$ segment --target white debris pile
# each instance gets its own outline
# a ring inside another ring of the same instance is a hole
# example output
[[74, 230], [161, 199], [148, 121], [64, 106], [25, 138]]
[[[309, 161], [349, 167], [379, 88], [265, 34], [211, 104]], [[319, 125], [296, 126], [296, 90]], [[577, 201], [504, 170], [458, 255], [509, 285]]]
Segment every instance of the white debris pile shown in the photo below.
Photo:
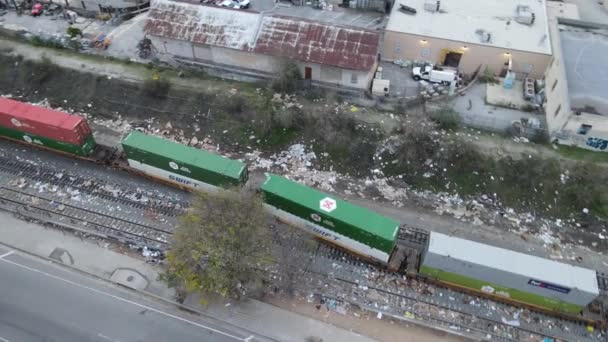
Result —
[[108, 119], [94, 118], [89, 120], [93, 122], [98, 125], [109, 128], [120, 133], [127, 133], [132, 130], [132, 125], [127, 120], [123, 120], [120, 116], [116, 120]]
[[306, 152], [306, 147], [301, 144], [294, 144], [288, 148], [288, 150], [272, 155], [268, 158], [260, 157], [261, 153], [258, 151], [246, 154], [246, 158], [251, 164], [252, 168], [269, 170], [273, 167], [280, 167], [284, 172], [292, 171], [295, 169], [311, 167], [313, 161], [317, 158], [315, 152]]
[[302, 109], [303, 105], [298, 102], [297, 97], [295, 94], [289, 95], [291, 94], [286, 94], [274, 93], [271, 101], [277, 104], [278, 104], [282, 105], [283, 109], [287, 109], [295, 107], [296, 108]]
[[292, 173], [289, 178], [299, 181], [305, 184], [319, 189], [326, 192], [336, 192], [334, 187], [340, 175], [334, 171], [324, 171], [312, 170], [301, 168]]
[[382, 194], [384, 198], [394, 203], [399, 201], [399, 205], [396, 206], [400, 207], [404, 205], [400, 201], [404, 200], [408, 198], [408, 193], [407, 189], [403, 188], [398, 188], [389, 184], [387, 178], [375, 178], [373, 181], [373, 186]]

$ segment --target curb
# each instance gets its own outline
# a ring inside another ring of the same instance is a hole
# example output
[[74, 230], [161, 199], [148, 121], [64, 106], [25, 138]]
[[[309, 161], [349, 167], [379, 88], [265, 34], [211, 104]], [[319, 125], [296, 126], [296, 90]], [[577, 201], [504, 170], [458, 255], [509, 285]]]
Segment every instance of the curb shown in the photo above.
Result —
[[145, 290], [137, 290], [119, 283], [114, 282], [110, 279], [94, 274], [73, 266], [62, 263], [48, 257], [39, 255], [21, 248], [13, 246], [4, 242], [0, 241], [0, 245], [10, 249], [59, 266], [94, 279], [102, 281], [110, 284], [153, 299], [175, 307], [179, 309], [195, 315], [217, 321], [235, 328], [240, 331], [244, 332], [267, 341], [280, 342], [278, 339], [260, 334], [246, 328], [240, 327], [232, 323], [219, 318], [217, 318], [193, 308], [177, 302], [152, 293]]

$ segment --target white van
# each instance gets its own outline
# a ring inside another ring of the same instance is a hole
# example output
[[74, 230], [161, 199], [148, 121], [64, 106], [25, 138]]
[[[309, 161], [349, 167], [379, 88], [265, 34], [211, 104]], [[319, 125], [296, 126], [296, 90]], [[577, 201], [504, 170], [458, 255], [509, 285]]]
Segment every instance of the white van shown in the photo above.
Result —
[[457, 79], [457, 71], [452, 69], [445, 69], [428, 64], [421, 67], [414, 67], [412, 70], [412, 76], [414, 80], [418, 81], [423, 79], [435, 83], [441, 83], [445, 85], [449, 85]]

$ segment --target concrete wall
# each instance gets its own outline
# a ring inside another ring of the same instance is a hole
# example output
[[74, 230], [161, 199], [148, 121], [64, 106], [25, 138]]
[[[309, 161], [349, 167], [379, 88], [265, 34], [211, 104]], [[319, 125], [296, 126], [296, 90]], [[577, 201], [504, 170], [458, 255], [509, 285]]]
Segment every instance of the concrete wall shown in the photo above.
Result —
[[[164, 58], [178, 57], [239, 68], [251, 70], [265, 74], [270, 77], [277, 72], [283, 62], [281, 58], [244, 51], [213, 46], [206, 46], [184, 41], [173, 40], [150, 36], [153, 44]], [[319, 64], [294, 61], [304, 77], [306, 67], [311, 68], [311, 80], [337, 87], [346, 87], [364, 90], [369, 88], [375, 69], [375, 65], [370, 71], [360, 71]]]
[[513, 71], [517, 72], [520, 79], [525, 73], [534, 78], [542, 78], [551, 59], [550, 55], [519, 51], [447, 40], [395, 32], [387, 31], [384, 37], [382, 59], [387, 61], [402, 60], [409, 60], [428, 61], [432, 63], [438, 63], [444, 48], [464, 53], [460, 60], [459, 69], [466, 74], [472, 74], [481, 64], [483, 72], [486, 65], [492, 71], [499, 74], [510, 57], [504, 53], [511, 53]]
[[554, 55], [552, 60], [545, 74], [545, 94], [546, 98], [545, 109], [548, 132], [551, 137], [560, 131], [572, 112], [568, 96], [568, 84], [566, 76], [565, 64], [562, 59], [561, 46], [559, 39], [559, 33], [556, 19], [549, 21], [549, 28], [552, 39], [552, 44]]
[[[594, 151], [603, 152], [608, 152], [608, 117], [595, 114], [583, 113], [576, 115], [570, 115], [567, 122], [557, 136], [559, 142], [563, 144], [572, 145]], [[591, 128], [585, 133], [580, 130], [584, 124]]]
[[[554, 54], [553, 59], [549, 66], [545, 75], [546, 98], [545, 109], [548, 132], [552, 140], [556, 140], [562, 144], [575, 146], [595, 151], [601, 151], [608, 152], [608, 117], [594, 114], [582, 113], [573, 113], [569, 99], [568, 85], [565, 66], [562, 55], [562, 48], [560, 43], [558, 25], [556, 17], [549, 21], [549, 28], [551, 35]], [[583, 125], [588, 125], [592, 128], [582, 135], [580, 129]]]

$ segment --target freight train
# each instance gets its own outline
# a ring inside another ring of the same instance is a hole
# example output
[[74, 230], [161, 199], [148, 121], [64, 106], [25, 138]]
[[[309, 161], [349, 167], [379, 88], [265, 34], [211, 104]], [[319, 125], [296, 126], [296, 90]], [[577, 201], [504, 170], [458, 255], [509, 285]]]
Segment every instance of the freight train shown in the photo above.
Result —
[[[433, 232], [412, 232], [397, 221], [275, 174], [266, 174], [266, 180], [256, 189], [262, 193], [266, 209], [279, 220], [308, 231], [321, 239], [371, 262], [386, 266], [389, 270], [414, 273], [430, 281], [492, 297], [549, 311], [570, 314], [578, 314], [599, 296], [598, 278], [595, 271]], [[108, 147], [96, 143], [88, 123], [81, 117], [0, 97], [0, 136], [9, 139], [89, 160], [112, 165], [185, 188], [210, 192], [223, 188], [244, 187], [248, 182], [248, 169], [245, 163], [136, 131], [130, 132], [121, 142], [119, 147]]]

